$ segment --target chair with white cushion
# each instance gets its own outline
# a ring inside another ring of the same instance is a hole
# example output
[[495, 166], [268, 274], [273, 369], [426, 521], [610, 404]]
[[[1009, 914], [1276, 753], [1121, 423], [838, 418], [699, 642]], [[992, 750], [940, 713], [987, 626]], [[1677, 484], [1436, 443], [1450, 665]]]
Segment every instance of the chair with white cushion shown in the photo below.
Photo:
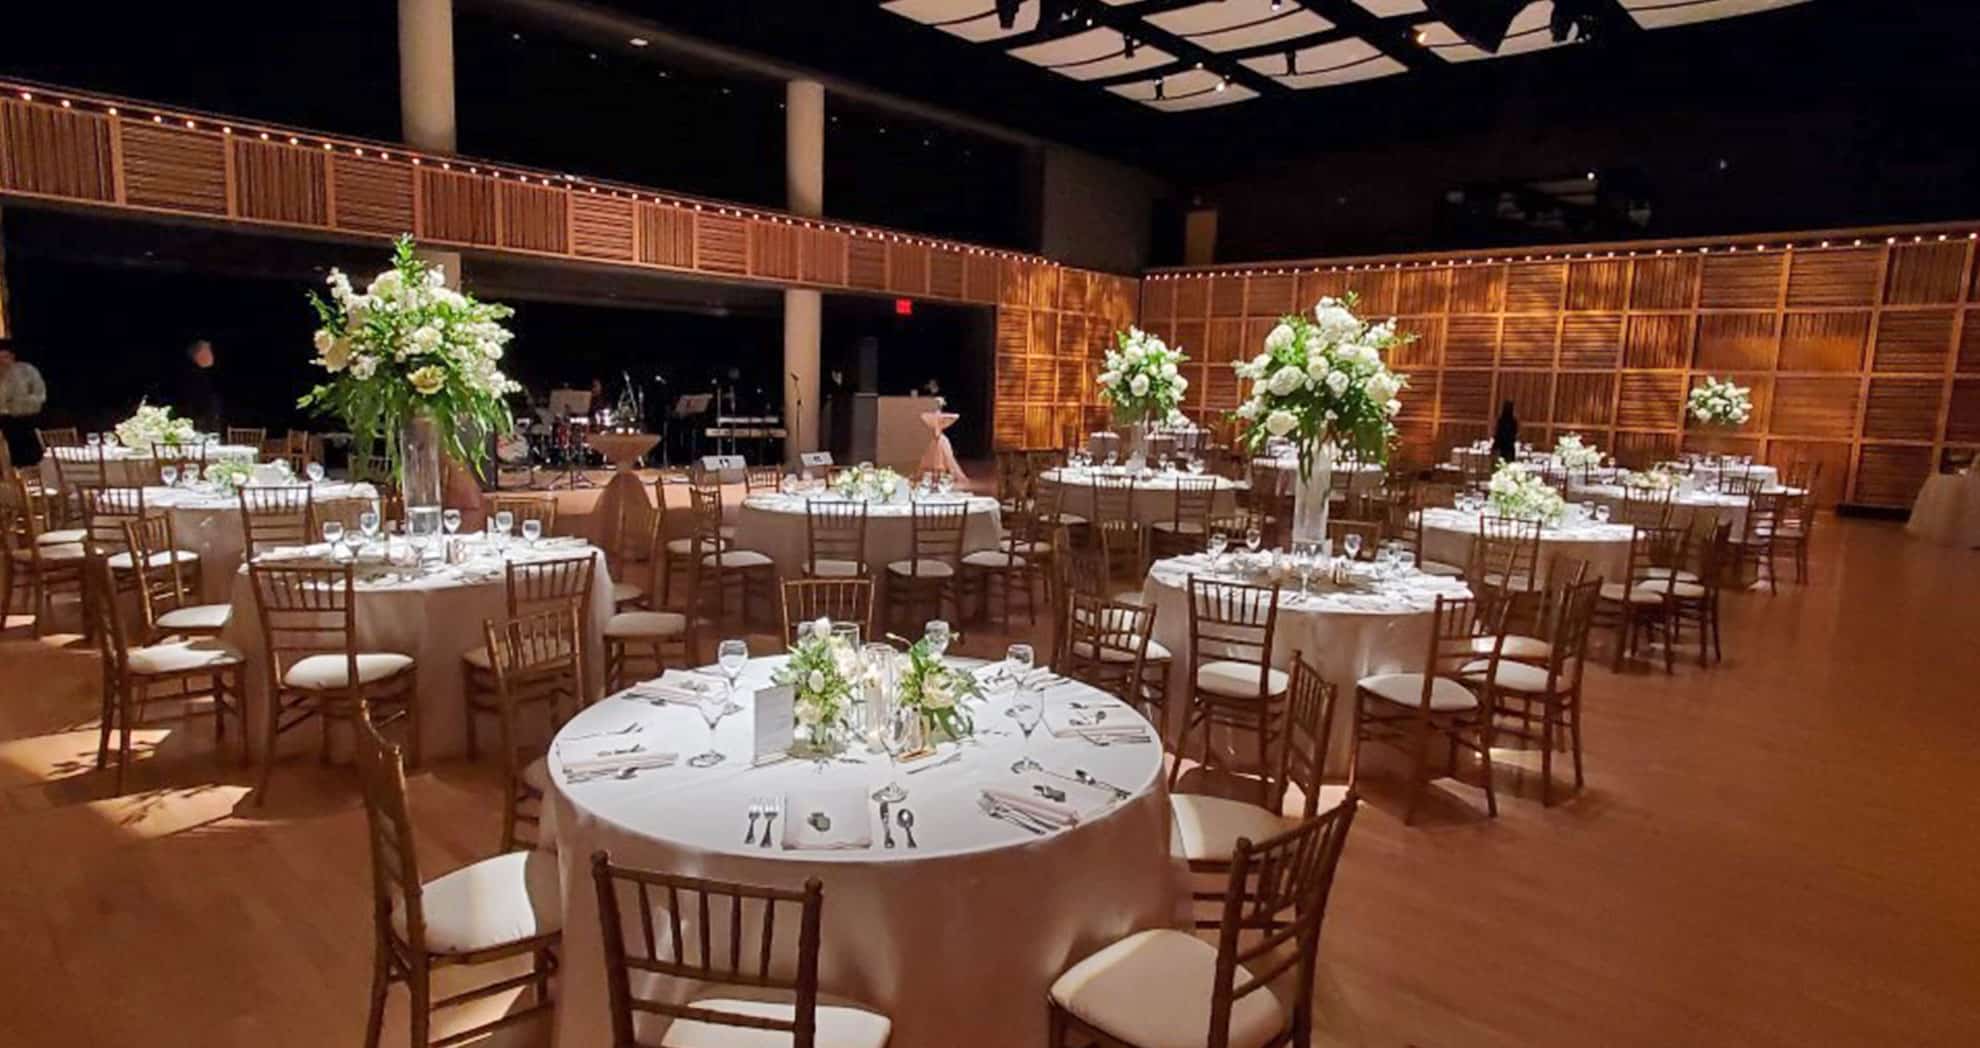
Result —
[[921, 621], [943, 617], [942, 607], [945, 603], [955, 608], [954, 621], [962, 620], [958, 586], [968, 504], [960, 500], [918, 501], [911, 507], [911, 557], [886, 564], [884, 601], [889, 622], [899, 620], [907, 622], [906, 634], [916, 635]]
[[1783, 529], [1791, 497], [1785, 492], [1768, 492], [1755, 490], [1747, 494], [1749, 500], [1744, 530], [1737, 547], [1741, 572], [1749, 563], [1755, 567], [1756, 578], [1764, 576], [1771, 594], [1778, 594], [1778, 567], [1776, 561], [1780, 546], [1787, 542]]
[[1357, 777], [1362, 766], [1360, 748], [1364, 742], [1389, 743], [1409, 757], [1410, 794], [1404, 824], [1411, 824], [1428, 782], [1426, 770], [1432, 738], [1442, 737], [1451, 744], [1445, 774], [1455, 778], [1458, 749], [1470, 749], [1480, 760], [1489, 815], [1497, 817], [1490, 746], [1492, 723], [1488, 692], [1481, 698], [1477, 679], [1495, 677], [1502, 661], [1497, 643], [1481, 658], [1472, 646], [1480, 635], [1501, 635], [1498, 623], [1488, 623], [1476, 598], [1439, 595], [1433, 610], [1427, 651], [1420, 671], [1371, 675], [1357, 680], [1354, 765]]
[[1732, 525], [1730, 521], [1717, 522], [1701, 530], [1702, 518], [1694, 518], [1690, 532], [1699, 536], [1695, 543], [1698, 553], [1695, 572], [1677, 571], [1669, 588], [1668, 606], [1672, 647], [1680, 643], [1687, 625], [1696, 629], [1698, 641], [1697, 661], [1701, 669], [1724, 657], [1720, 637], [1720, 597], [1727, 568], [1733, 558]]
[[[1267, 776], [1267, 794], [1264, 806], [1208, 794], [1172, 793], [1170, 798], [1175, 830], [1174, 841], [1180, 856], [1187, 861], [1194, 884], [1191, 897], [1198, 904], [1224, 901], [1223, 886], [1239, 839], [1266, 840], [1343, 802], [1349, 787], [1326, 783], [1325, 758], [1337, 702], [1337, 690], [1297, 652], [1293, 655], [1285, 736], [1275, 772]], [[1287, 794], [1294, 787], [1301, 793], [1302, 806], [1297, 819], [1288, 820], [1284, 813]], [[1215, 927], [1218, 922], [1197, 917], [1198, 927]]]
[[[1012, 533], [995, 548], [975, 551], [963, 555], [958, 562], [962, 572], [962, 592], [979, 594], [981, 617], [998, 623], [1006, 630], [1010, 629], [1012, 604], [1015, 596], [1022, 593], [1029, 623], [1037, 622], [1038, 592], [1044, 566], [1049, 557], [1050, 543], [1042, 538], [1035, 514], [1021, 506], [1004, 517], [1004, 523]], [[992, 616], [993, 590], [1001, 593], [997, 614]]]
[[237, 492], [242, 518], [245, 557], [251, 559], [269, 550], [307, 545], [313, 540], [316, 529], [312, 486], [307, 484], [272, 486], [243, 486]]
[[698, 613], [712, 601], [711, 620], [720, 624], [724, 619], [727, 603], [727, 590], [733, 584], [736, 588], [744, 622], [748, 621], [753, 596], [765, 604], [771, 599], [777, 575], [776, 565], [769, 556], [757, 551], [734, 548], [721, 534], [721, 503], [718, 488], [712, 490], [698, 485], [690, 488], [690, 504], [693, 521], [690, 573], [690, 607]]
[[[509, 560], [505, 562], [506, 619], [515, 620], [543, 610], [566, 607], [574, 609], [580, 623], [587, 621], [595, 582], [596, 559], [590, 552], [576, 556], [532, 561]], [[492, 649], [484, 644], [472, 648], [461, 655], [467, 754], [472, 759], [479, 756], [478, 721], [481, 715], [503, 716], [496, 692]], [[579, 629], [580, 649], [585, 631]]]
[[867, 578], [825, 578], [819, 579], [785, 580], [781, 587], [783, 636], [787, 642], [795, 644], [800, 631], [822, 617], [837, 623], [857, 624], [862, 639], [873, 639], [873, 581]]
[[265, 805], [280, 736], [313, 720], [321, 720], [323, 758], [329, 759], [332, 721], [354, 722], [366, 715], [377, 725], [404, 719], [413, 762], [417, 767], [420, 744], [414, 658], [403, 653], [358, 650], [353, 563], [325, 567], [261, 562], [248, 565], [262, 635], [268, 706], [264, 721], [263, 763], [255, 803]]
[[[542, 849], [513, 851], [480, 860], [429, 881], [421, 880], [416, 837], [407, 804], [404, 771], [399, 750], [384, 741], [365, 717], [356, 717], [355, 757], [366, 809], [373, 892], [374, 958], [365, 1041], [366, 1048], [378, 1048], [382, 1038], [385, 1006], [392, 984], [405, 983], [410, 997], [410, 1043], [414, 1048], [469, 1043], [494, 1030], [522, 1022], [553, 1008], [549, 985], [556, 970], [562, 923], [561, 886], [556, 854]], [[432, 975], [438, 968], [475, 966], [523, 956], [531, 958], [530, 972], [475, 985], [436, 1001], [433, 997]], [[528, 987], [492, 1021], [432, 1040], [433, 1013]]]
[[[134, 555], [128, 547], [124, 524], [146, 517], [145, 489], [141, 487], [97, 487], [80, 489], [86, 531], [84, 546], [91, 555], [105, 557], [121, 583], [127, 582], [135, 566]], [[152, 567], [175, 562], [188, 570], [196, 580], [199, 576], [199, 554], [192, 550], [175, 548], [148, 554]]]
[[1081, 960], [1058, 978], [1048, 992], [1049, 1046], [1075, 1048], [1096, 1044], [1134, 1048], [1289, 1048], [1311, 1044], [1318, 941], [1334, 876], [1358, 803], [1351, 792], [1339, 804], [1287, 831], [1259, 841], [1241, 837], [1234, 846], [1215, 947], [1183, 930], [1153, 929], [1135, 933]]
[[1431, 504], [1425, 500], [1437, 498], [1437, 491], [1429, 485], [1409, 489], [1407, 494], [1392, 498], [1383, 503], [1383, 532], [1386, 538], [1403, 544], [1411, 552], [1415, 566], [1425, 573], [1442, 577], [1457, 577], [1463, 574], [1463, 566], [1447, 564], [1426, 559], [1423, 554], [1423, 532], [1420, 515], [1422, 509]]
[[1217, 729], [1251, 733], [1256, 743], [1254, 764], [1247, 770], [1258, 776], [1261, 802], [1269, 797], [1269, 753], [1278, 733], [1289, 682], [1288, 673], [1270, 666], [1279, 607], [1279, 586], [1266, 587], [1202, 579], [1192, 575], [1187, 581], [1190, 616], [1189, 678], [1191, 682], [1189, 715], [1179, 738], [1171, 774], [1171, 788], [1177, 784], [1191, 734], [1201, 729], [1203, 745], [1202, 768], [1207, 772], [1218, 757]]
[[1165, 557], [1197, 552], [1205, 542], [1216, 496], [1216, 481], [1214, 477], [1179, 474], [1175, 476], [1176, 489], [1173, 514], [1170, 519], [1151, 522], [1150, 539], [1153, 555]]
[[810, 497], [806, 502], [807, 555], [801, 571], [805, 576], [815, 578], [855, 578], [869, 576], [866, 554], [868, 507], [866, 501]]
[[1172, 656], [1168, 649], [1151, 638], [1158, 608], [1108, 600], [1099, 594], [1075, 591], [1067, 594], [1066, 622], [1067, 636], [1063, 655], [1056, 657], [1053, 664], [1067, 677], [1087, 683], [1137, 708], [1159, 727], [1166, 727], [1166, 680]]
[[[605, 677], [608, 689], [624, 688], [635, 672], [657, 677], [670, 662], [682, 666], [692, 665], [701, 621], [687, 611], [663, 605], [657, 609], [639, 605], [617, 609], [604, 627]], [[653, 592], [667, 593], [666, 575], [671, 571], [671, 543], [685, 543], [691, 555], [694, 542], [692, 536], [666, 541], [664, 516], [656, 514], [648, 520], [650, 554], [647, 562], [652, 573]]]
[[107, 765], [113, 732], [118, 738], [114, 789], [121, 794], [130, 757], [133, 728], [141, 721], [144, 705], [157, 702], [183, 703], [190, 699], [212, 698], [216, 745], [224, 743], [226, 718], [233, 715], [242, 732], [242, 758], [246, 759], [242, 674], [245, 658], [239, 650], [214, 637], [200, 637], [132, 647], [112, 570], [103, 559], [91, 558], [85, 570], [92, 596], [86, 601], [104, 670], [97, 768]]
[[[544, 818], [549, 781], [544, 757], [548, 740], [584, 703], [584, 605], [562, 600], [499, 623], [491, 621], [484, 624], [499, 729], [498, 742], [506, 788], [501, 847], [505, 852], [522, 845], [545, 848], [554, 845], [554, 833]], [[525, 741], [524, 707], [541, 708], [542, 745]], [[524, 822], [534, 829], [533, 837], [525, 841], [517, 830]]]
[[1661, 637], [1667, 673], [1672, 673], [1675, 643], [1670, 598], [1683, 565], [1687, 538], [1683, 529], [1634, 526], [1624, 580], [1606, 580], [1601, 587], [1595, 625], [1613, 627], [1616, 633], [1612, 669], [1620, 673], [1625, 657], [1636, 654], [1646, 633]]
[[1498, 730], [1538, 742], [1541, 749], [1542, 806], [1551, 804], [1553, 753], [1563, 735], [1571, 747], [1577, 790], [1584, 784], [1581, 723], [1581, 698], [1589, 634], [1602, 580], [1592, 579], [1569, 586], [1557, 601], [1551, 604], [1547, 632], [1551, 640], [1547, 656], [1538, 662], [1500, 658], [1494, 671], [1488, 658], [1475, 659], [1463, 668], [1468, 678], [1492, 691], [1490, 706], [1497, 718], [1515, 720], [1517, 727], [1498, 726]]
[[591, 861], [601, 932], [614, 1045], [622, 1048], [655, 1043], [665, 1048], [885, 1048], [891, 1035], [891, 1019], [855, 1003], [823, 1000], [818, 989], [823, 897], [819, 879], [809, 878], [799, 892], [616, 866], [599, 850]]
[[13, 594], [24, 579], [37, 637], [47, 631], [56, 595], [67, 592], [80, 595], [87, 553], [78, 531], [73, 541], [61, 543], [44, 541], [51, 533], [41, 529], [41, 513], [24, 479], [0, 480], [0, 554], [4, 554], [4, 584], [0, 586], [0, 624], [13, 608]]
[[176, 548], [174, 530], [170, 515], [158, 513], [124, 523], [126, 547], [134, 553], [132, 575], [139, 598], [143, 642], [156, 643], [172, 636], [211, 637], [221, 634], [231, 617], [231, 604], [200, 604], [181, 562], [156, 555]]
[[1506, 589], [1516, 595], [1532, 593], [1539, 588], [1538, 559], [1541, 527], [1540, 522], [1487, 513], [1481, 515], [1466, 577], [1475, 587], [1480, 584]]

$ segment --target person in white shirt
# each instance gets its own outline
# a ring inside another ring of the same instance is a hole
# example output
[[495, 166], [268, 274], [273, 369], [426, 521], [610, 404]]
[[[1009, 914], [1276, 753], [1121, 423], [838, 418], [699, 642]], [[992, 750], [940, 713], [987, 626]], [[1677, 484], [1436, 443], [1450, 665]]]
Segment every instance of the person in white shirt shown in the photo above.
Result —
[[0, 435], [6, 440], [12, 462], [17, 466], [35, 465], [41, 460], [42, 452], [35, 425], [47, 397], [46, 385], [38, 369], [32, 365], [19, 360], [11, 340], [0, 338]]

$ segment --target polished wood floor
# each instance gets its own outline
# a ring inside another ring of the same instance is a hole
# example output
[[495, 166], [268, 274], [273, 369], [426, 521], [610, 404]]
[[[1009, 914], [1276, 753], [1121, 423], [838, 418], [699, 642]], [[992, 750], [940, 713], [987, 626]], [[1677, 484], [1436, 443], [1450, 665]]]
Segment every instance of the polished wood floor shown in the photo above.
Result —
[[[1587, 699], [1588, 790], [1548, 810], [1540, 807], [1531, 754], [1502, 753], [1500, 819], [1483, 819], [1475, 790], [1445, 782], [1427, 818], [1405, 830], [1395, 783], [1373, 770], [1326, 925], [1319, 993], [1322, 1044], [1379, 1046], [1974, 1045], [1980, 1027], [1980, 556], [1913, 544], [1893, 524], [1823, 519], [1810, 586], [1728, 599], [1727, 663], [1716, 669], [1596, 671]], [[284, 765], [269, 809], [241, 806], [249, 775], [214, 755], [207, 721], [150, 730], [131, 788], [118, 798], [91, 765], [97, 672], [93, 656], [60, 637], [34, 641], [17, 629], [0, 643], [0, 1045], [345, 1046], [360, 1043], [370, 948], [361, 814], [346, 771], [297, 760]], [[494, 780], [480, 768], [450, 764], [416, 775], [412, 788], [429, 877], [489, 851], [499, 831]], [[984, 634], [967, 647], [989, 654], [1004, 640]], [[387, 1028], [403, 1043], [401, 997]]]

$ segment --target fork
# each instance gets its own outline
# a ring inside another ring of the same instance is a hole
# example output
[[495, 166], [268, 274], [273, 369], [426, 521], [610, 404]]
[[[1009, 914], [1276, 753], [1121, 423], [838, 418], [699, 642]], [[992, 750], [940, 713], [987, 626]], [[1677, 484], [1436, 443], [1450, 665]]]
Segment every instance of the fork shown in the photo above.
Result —
[[765, 806], [761, 798], [753, 798], [748, 805], [748, 829], [744, 841], [745, 845], [755, 844], [755, 837], [757, 821], [764, 813]]
[[763, 802], [765, 822], [763, 836], [759, 846], [766, 849], [771, 846], [772, 834], [772, 826], [779, 813], [777, 805], [771, 800], [766, 798]]

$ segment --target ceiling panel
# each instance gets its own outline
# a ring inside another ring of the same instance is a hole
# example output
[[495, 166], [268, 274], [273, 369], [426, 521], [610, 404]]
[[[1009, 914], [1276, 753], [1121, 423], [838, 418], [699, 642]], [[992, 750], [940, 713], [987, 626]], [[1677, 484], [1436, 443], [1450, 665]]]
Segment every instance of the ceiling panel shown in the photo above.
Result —
[[1620, 0], [1635, 20], [1645, 28], [1654, 29], [1756, 13], [1793, 6], [1806, 0]]
[[1210, 50], [1225, 51], [1268, 44], [1329, 29], [1333, 24], [1298, 3], [1274, 3], [1270, 0], [1215, 0], [1176, 10], [1152, 14], [1146, 19], [1149, 23]]
[[1243, 60], [1245, 65], [1261, 73], [1273, 76], [1280, 82], [1297, 89], [1307, 89], [1381, 77], [1405, 71], [1406, 67], [1360, 38], [1351, 38], [1297, 50], [1295, 54], [1294, 75], [1287, 75], [1284, 55], [1262, 56]]

